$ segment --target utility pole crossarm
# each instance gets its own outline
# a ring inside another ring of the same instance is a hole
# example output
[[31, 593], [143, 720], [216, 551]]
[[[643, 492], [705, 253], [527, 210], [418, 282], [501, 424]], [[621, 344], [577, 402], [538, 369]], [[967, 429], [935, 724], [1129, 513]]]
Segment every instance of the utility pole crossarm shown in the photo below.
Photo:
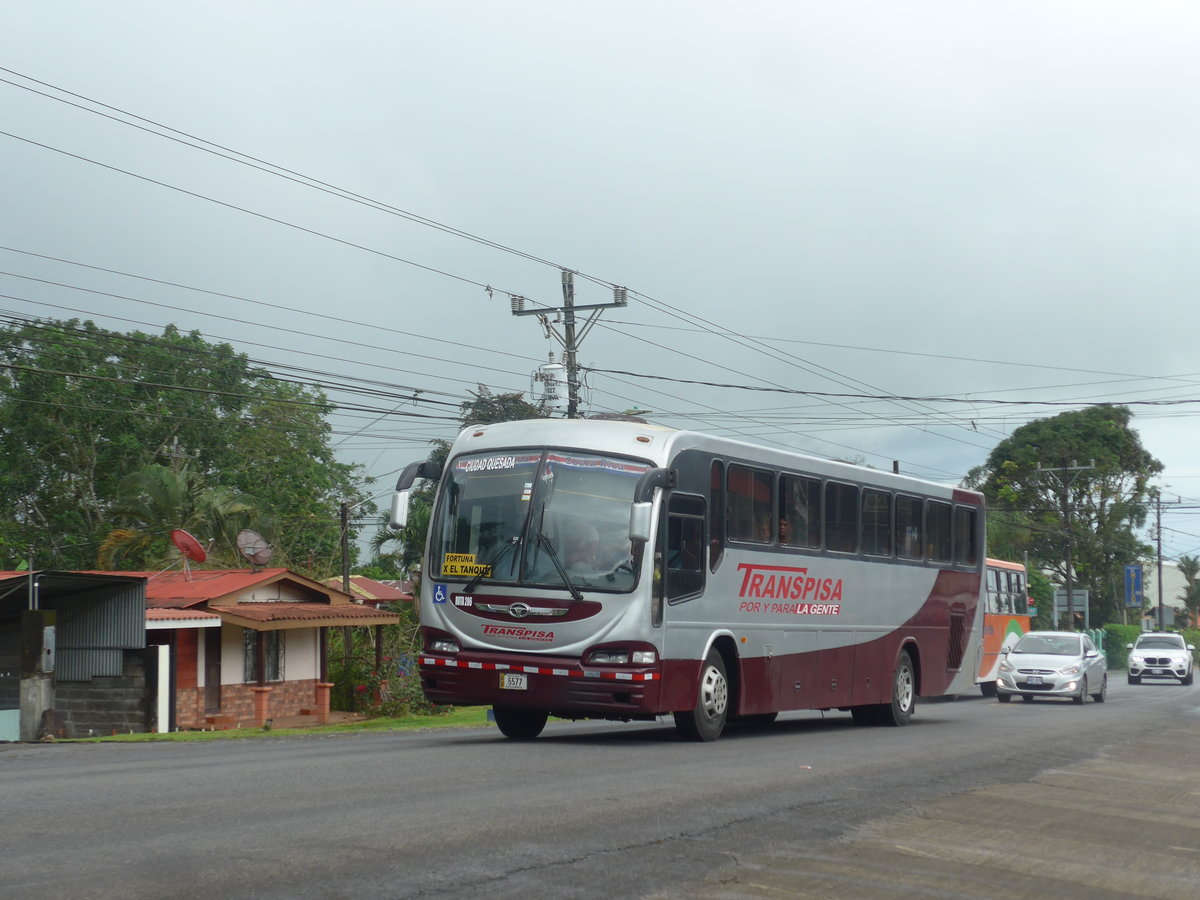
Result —
[[[589, 331], [603, 310], [624, 307], [628, 304], [626, 287], [613, 286], [614, 298], [612, 302], [578, 305], [574, 303], [574, 272], [564, 269], [562, 275], [563, 307], [540, 307], [525, 309], [526, 298], [516, 295], [511, 297], [511, 313], [516, 316], [538, 316], [548, 334], [554, 337], [564, 349], [568, 398], [568, 418], [579, 418], [579, 383], [577, 353], [579, 344]], [[582, 333], [577, 333], [575, 314], [580, 311], [592, 311], [582, 329]], [[549, 313], [560, 314], [564, 333], [559, 333], [549, 319]]]

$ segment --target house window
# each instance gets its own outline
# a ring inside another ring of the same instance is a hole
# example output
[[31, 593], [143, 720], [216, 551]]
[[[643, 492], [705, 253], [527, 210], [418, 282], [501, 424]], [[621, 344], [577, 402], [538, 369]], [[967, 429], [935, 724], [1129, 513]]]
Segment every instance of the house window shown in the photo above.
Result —
[[[283, 680], [284, 660], [282, 632], [278, 631], [262, 632], [264, 639], [264, 651], [265, 681], [270, 682]], [[257, 683], [258, 679], [256, 667], [256, 649], [258, 632], [246, 628], [243, 633], [244, 639], [244, 683]]]

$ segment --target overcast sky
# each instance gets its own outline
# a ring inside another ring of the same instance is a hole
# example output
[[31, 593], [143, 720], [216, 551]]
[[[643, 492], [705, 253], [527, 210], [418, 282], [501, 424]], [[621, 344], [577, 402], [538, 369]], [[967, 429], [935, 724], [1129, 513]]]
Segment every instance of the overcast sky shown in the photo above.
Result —
[[1164, 516], [1166, 553], [1200, 553], [1200, 354], [1200, 52], [1200, 6], [1190, 3], [564, 2], [76, 2], [0, 3], [0, 310], [19, 317], [90, 318], [113, 330], [195, 328], [273, 366], [298, 366], [316, 381], [382, 381], [388, 396], [354, 400], [377, 410], [333, 417], [338, 453], [386, 482], [432, 438], [453, 436], [456, 406], [478, 382], [498, 391], [529, 390], [532, 371], [561, 349], [534, 319], [510, 314], [510, 295], [561, 306], [560, 266], [577, 271], [576, 303], [609, 302], [612, 284], [630, 288], [629, 307], [605, 312], [580, 346], [590, 412], [645, 409], [655, 422], [729, 434], [956, 483], [1019, 424], [1098, 401], [1192, 401], [1132, 407], [1144, 446], [1165, 464], [1165, 494], [1186, 504]]

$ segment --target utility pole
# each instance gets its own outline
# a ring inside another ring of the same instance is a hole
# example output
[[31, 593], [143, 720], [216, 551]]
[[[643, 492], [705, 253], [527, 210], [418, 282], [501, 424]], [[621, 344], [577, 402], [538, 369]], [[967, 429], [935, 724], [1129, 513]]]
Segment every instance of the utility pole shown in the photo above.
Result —
[[[553, 337], [563, 347], [566, 370], [568, 397], [567, 418], [579, 418], [579, 380], [577, 353], [579, 344], [591, 329], [604, 309], [627, 307], [627, 289], [619, 286], [613, 286], [613, 302], [604, 303], [576, 305], [574, 301], [574, 272], [564, 269], [562, 273], [563, 306], [525, 309], [526, 298], [518, 295], [511, 296], [511, 312], [517, 316], [537, 316], [549, 337]], [[591, 311], [582, 328], [577, 332], [576, 312]], [[559, 324], [564, 327], [561, 335], [554, 326]], [[550, 313], [555, 315], [554, 321], [550, 322]]]
[[1086, 466], [1077, 466], [1073, 460], [1071, 466], [1055, 468], [1043, 468], [1039, 462], [1037, 469], [1039, 473], [1052, 473], [1059, 477], [1059, 481], [1062, 485], [1062, 499], [1066, 525], [1065, 534], [1065, 568], [1067, 599], [1068, 624], [1067, 630], [1075, 631], [1074, 618], [1072, 543], [1073, 539], [1072, 529], [1070, 488], [1081, 472], [1094, 468], [1094, 460]]
[[1157, 572], [1158, 614], [1158, 631], [1165, 631], [1163, 595], [1163, 566], [1162, 543], [1162, 530], [1161, 521], [1162, 509], [1161, 492], [1156, 494], [1156, 524]]

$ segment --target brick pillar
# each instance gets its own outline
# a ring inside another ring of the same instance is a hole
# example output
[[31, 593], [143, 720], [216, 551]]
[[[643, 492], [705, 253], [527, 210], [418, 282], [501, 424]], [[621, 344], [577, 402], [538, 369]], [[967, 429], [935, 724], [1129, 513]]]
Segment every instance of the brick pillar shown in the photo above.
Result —
[[274, 688], [270, 686], [252, 686], [251, 689], [253, 696], [254, 714], [255, 720], [260, 727], [266, 724], [267, 719], [270, 718], [270, 694]]
[[330, 694], [334, 683], [318, 681], [315, 686], [315, 705], [319, 722], [322, 724], [327, 724], [329, 720], [330, 706]]

